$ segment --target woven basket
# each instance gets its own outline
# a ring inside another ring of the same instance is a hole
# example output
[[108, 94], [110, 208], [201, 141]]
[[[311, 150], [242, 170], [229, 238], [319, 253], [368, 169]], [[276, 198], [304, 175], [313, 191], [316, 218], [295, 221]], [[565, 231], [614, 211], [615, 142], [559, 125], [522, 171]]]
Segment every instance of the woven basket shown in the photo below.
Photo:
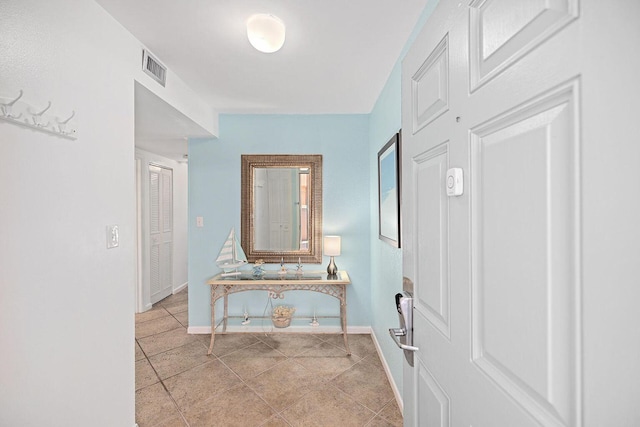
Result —
[[291, 317], [272, 317], [272, 322], [275, 328], [285, 328], [289, 326], [290, 326], [291, 321]]

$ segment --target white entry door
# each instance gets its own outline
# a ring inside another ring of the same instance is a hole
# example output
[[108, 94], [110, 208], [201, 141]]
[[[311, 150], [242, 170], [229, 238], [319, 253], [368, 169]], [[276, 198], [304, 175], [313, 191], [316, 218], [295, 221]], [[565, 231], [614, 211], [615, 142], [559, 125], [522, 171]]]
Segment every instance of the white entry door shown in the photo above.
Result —
[[[403, 273], [414, 285], [414, 367], [404, 365], [404, 417], [406, 426], [640, 426], [639, 392], [640, 316], [635, 304], [640, 300], [640, 128], [631, 111], [640, 112], [637, 70], [640, 60], [635, 52], [640, 38], [640, 2], [577, 0], [538, 1], [490, 0], [441, 0], [403, 62], [402, 116], [403, 136], [402, 159]], [[447, 196], [446, 175], [449, 168], [462, 168], [465, 187], [461, 196]], [[623, 182], [633, 186], [632, 192], [620, 187]]]
[[173, 255], [173, 206], [172, 169], [149, 164], [149, 278], [151, 303], [154, 304], [172, 293]]

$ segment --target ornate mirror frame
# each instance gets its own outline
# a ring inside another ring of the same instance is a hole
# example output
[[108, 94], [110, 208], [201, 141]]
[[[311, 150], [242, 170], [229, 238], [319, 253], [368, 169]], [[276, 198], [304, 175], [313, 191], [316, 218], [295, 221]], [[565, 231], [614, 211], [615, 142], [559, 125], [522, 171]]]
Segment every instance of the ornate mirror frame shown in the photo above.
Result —
[[[322, 155], [285, 155], [241, 155], [241, 244], [249, 262], [254, 262], [260, 258], [267, 263], [280, 263], [283, 258], [286, 263], [297, 263], [299, 259], [303, 263], [322, 263], [322, 215], [323, 211], [322, 188]], [[310, 179], [309, 222], [309, 248], [303, 250], [283, 251], [255, 250], [254, 227], [255, 200], [254, 195], [254, 172], [255, 168], [309, 168]]]

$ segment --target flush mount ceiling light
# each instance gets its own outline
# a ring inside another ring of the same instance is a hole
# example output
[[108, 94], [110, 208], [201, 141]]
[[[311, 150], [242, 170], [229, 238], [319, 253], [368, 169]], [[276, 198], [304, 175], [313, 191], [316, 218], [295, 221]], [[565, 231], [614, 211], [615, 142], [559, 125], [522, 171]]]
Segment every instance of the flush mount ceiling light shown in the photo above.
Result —
[[285, 24], [277, 17], [270, 14], [253, 14], [247, 21], [247, 32], [248, 38], [252, 46], [259, 51], [266, 53], [272, 53], [278, 51], [284, 43], [285, 39]]

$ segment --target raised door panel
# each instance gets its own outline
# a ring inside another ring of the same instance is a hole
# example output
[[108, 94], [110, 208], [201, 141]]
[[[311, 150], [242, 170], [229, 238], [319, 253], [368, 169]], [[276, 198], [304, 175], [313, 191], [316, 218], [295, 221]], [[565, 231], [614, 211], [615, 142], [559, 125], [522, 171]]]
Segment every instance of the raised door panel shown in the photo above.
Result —
[[417, 133], [421, 129], [436, 119], [447, 111], [449, 107], [449, 74], [448, 51], [448, 36], [445, 36], [435, 48], [415, 74], [413, 75], [411, 83], [412, 95], [412, 105], [413, 133]]
[[417, 366], [416, 372], [417, 376], [416, 382], [417, 386], [416, 394], [417, 400], [420, 404], [417, 410], [416, 426], [442, 427], [446, 427], [450, 426], [450, 398], [436, 379], [426, 366], [420, 363]]
[[502, 0], [473, 0], [470, 5], [470, 48], [470, 88], [472, 92], [498, 75], [560, 29], [578, 17], [578, 0], [534, 0], [524, 1]]
[[536, 419], [544, 425], [574, 426], [579, 416], [580, 344], [580, 262], [579, 157], [577, 105], [578, 81], [571, 81], [482, 124], [471, 131], [471, 163], [473, 178], [472, 235], [472, 354], [473, 362]]
[[449, 315], [450, 311], [449, 256], [449, 240], [448, 235], [449, 225], [448, 199], [446, 195], [444, 182], [448, 163], [448, 143], [445, 142], [426, 152], [414, 157], [412, 164], [412, 177], [414, 193], [415, 223], [414, 227], [416, 255], [418, 259], [429, 261], [419, 263], [416, 267], [416, 283], [415, 288], [416, 310], [420, 311], [431, 324], [446, 337], [450, 336]]

